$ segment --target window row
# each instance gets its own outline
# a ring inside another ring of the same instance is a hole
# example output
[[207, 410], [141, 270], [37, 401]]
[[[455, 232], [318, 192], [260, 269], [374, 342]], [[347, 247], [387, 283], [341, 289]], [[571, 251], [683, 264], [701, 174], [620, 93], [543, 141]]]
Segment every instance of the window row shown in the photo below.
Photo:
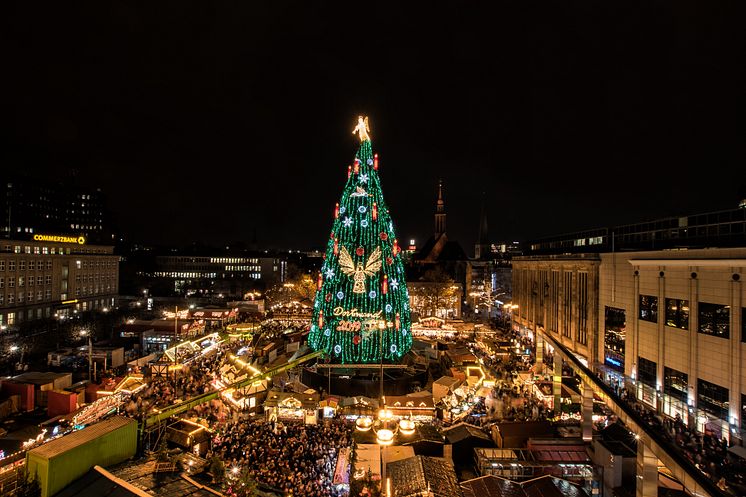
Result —
[[[701, 411], [723, 420], [728, 420], [729, 410], [729, 389], [697, 377], [697, 408]], [[656, 384], [657, 364], [638, 355], [638, 378], [641, 386], [646, 387], [638, 389], [638, 398], [653, 406], [657, 404], [655, 392], [658, 388]], [[670, 398], [676, 399], [682, 406], [688, 403], [689, 378], [687, 374], [668, 367], [664, 367], [664, 374], [663, 393]]]
[[[16, 271], [16, 266], [19, 271], [26, 271], [28, 267], [28, 271], [41, 270], [52, 270], [53, 265], [51, 260], [43, 261], [29, 261], [27, 266], [27, 261], [23, 260], [15, 261], [17, 260], [7, 260], [7, 270], [11, 272]], [[6, 260], [0, 260], [0, 272], [4, 272], [6, 269]]]
[[[726, 305], [703, 302], [698, 302], [697, 332], [721, 338], [730, 338], [730, 306]], [[689, 326], [690, 308], [688, 300], [665, 298], [665, 324], [671, 327], [688, 330]], [[640, 320], [656, 323], [658, 322], [658, 296], [639, 295], [639, 311], [638, 316]], [[746, 341], [746, 328], [742, 332], [742, 341]]]
[[43, 291], [41, 290], [34, 292], [33, 291], [27, 292], [10, 293], [6, 294], [0, 293], [0, 306], [6, 305], [22, 304], [26, 302], [30, 303], [36, 301], [51, 300], [52, 297], [51, 288]]
[[[19, 287], [30, 286], [28, 287], [34, 286], [35, 282], [37, 286], [46, 285], [50, 285], [52, 282], [52, 275], [47, 275], [45, 276], [39, 276], [35, 277], [31, 276], [7, 277], [7, 284], [8, 288], [13, 288], [17, 285]], [[6, 277], [0, 277], [0, 289], [5, 288], [6, 282]]]

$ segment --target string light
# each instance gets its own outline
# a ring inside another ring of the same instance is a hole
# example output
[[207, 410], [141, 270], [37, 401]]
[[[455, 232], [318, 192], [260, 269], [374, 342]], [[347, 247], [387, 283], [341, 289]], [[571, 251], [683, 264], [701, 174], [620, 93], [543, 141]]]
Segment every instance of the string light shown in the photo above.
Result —
[[[390, 214], [383, 197], [378, 171], [378, 157], [373, 154], [367, 124], [364, 119], [359, 127], [365, 129], [353, 165], [348, 168], [348, 176], [340, 201], [336, 203], [332, 231], [324, 256], [326, 270], [314, 302], [314, 316], [307, 343], [315, 350], [324, 350], [336, 361], [347, 364], [380, 362], [382, 356], [386, 361], [396, 362], [412, 348], [412, 334], [401, 332], [411, 326], [404, 267]], [[361, 274], [378, 249], [383, 264], [374, 271]], [[383, 332], [379, 333], [378, 324], [384, 322]], [[339, 262], [344, 254], [344, 271]], [[360, 188], [361, 178], [365, 183], [365, 190]], [[354, 272], [350, 266], [351, 261], [354, 265]]]

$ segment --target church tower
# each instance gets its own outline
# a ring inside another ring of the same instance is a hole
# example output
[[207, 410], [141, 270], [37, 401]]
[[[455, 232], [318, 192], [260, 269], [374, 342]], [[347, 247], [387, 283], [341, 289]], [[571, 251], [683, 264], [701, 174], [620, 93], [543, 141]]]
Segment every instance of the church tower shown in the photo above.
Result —
[[437, 240], [438, 237], [446, 232], [446, 216], [442, 190], [443, 182], [441, 178], [438, 185], [438, 197], [436, 205], [435, 222], [435, 237]]
[[478, 233], [477, 242], [475, 245], [474, 255], [475, 259], [479, 259], [488, 255], [490, 251], [490, 245], [488, 233], [487, 215], [484, 194], [483, 195], [480, 216], [479, 228]]

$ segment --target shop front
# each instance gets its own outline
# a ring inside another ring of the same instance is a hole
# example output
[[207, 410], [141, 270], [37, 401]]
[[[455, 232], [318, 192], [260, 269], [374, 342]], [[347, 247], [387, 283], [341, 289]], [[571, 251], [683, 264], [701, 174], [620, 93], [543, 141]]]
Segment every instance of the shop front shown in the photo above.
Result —
[[319, 404], [319, 393], [311, 393], [284, 392], [273, 391], [268, 394], [267, 399], [264, 404], [266, 418], [268, 421], [297, 422], [308, 424], [316, 424], [317, 420], [317, 412]]

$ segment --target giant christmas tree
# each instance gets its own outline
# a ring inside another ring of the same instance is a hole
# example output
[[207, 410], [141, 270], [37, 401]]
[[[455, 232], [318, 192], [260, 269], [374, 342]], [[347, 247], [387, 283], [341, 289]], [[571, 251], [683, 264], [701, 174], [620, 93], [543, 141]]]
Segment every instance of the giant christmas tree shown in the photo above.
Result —
[[334, 363], [376, 363], [383, 359], [389, 362], [398, 361], [412, 346], [409, 296], [406, 286], [400, 247], [394, 233], [393, 223], [383, 197], [378, 174], [378, 157], [372, 151], [367, 118], [360, 117], [354, 132], [360, 137], [360, 146], [353, 165], [348, 166], [346, 183], [339, 203], [335, 205], [333, 226], [328, 242], [321, 271], [317, 277], [317, 290], [308, 342], [314, 350], [325, 350]]

